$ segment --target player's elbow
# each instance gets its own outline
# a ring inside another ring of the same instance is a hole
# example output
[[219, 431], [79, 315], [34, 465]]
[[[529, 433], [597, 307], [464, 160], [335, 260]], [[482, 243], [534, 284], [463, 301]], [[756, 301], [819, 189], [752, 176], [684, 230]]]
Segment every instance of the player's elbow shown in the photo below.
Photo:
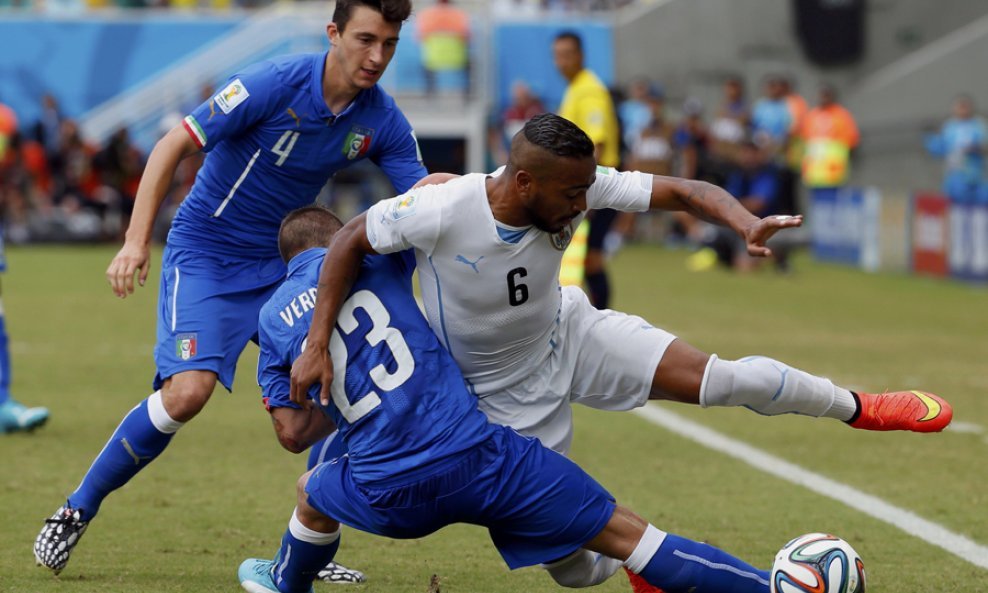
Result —
[[294, 433], [296, 432], [286, 429], [277, 432], [277, 437], [279, 442], [284, 449], [294, 454], [298, 454], [307, 450], [308, 446], [301, 439], [301, 435]]

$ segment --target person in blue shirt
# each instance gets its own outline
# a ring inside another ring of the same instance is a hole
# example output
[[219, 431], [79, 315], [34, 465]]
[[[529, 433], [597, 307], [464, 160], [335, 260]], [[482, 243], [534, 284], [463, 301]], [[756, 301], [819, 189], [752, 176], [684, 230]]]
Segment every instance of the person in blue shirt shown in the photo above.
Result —
[[[8, 335], [6, 330], [5, 315], [2, 303], [0, 303], [0, 434], [19, 432], [30, 432], [44, 425], [49, 417], [49, 411], [43, 407], [29, 407], [11, 397], [10, 391], [11, 375], [11, 364]], [[0, 229], [0, 273], [6, 272], [6, 259], [2, 229]]]
[[487, 526], [493, 543], [511, 569], [543, 563], [560, 584], [583, 566], [569, 566], [573, 553], [583, 548], [621, 560], [630, 570], [666, 591], [769, 593], [769, 574], [708, 545], [663, 532], [623, 506], [572, 461], [507, 427], [490, 423], [478, 407], [451, 355], [442, 347], [414, 299], [410, 282], [416, 261], [410, 251], [364, 257], [338, 317], [329, 348], [336, 369], [328, 401], [319, 401], [320, 385], [312, 385], [302, 402], [291, 400], [291, 365], [304, 349], [314, 310], [313, 301], [329, 241], [342, 224], [330, 211], [314, 205], [290, 213], [282, 224], [279, 244], [289, 269], [287, 280], [261, 310], [259, 324], [261, 353], [257, 375], [267, 407], [272, 410], [280, 439], [287, 424], [296, 425], [298, 438], [312, 437], [337, 425], [347, 452], [316, 466], [299, 479], [297, 504], [274, 560], [245, 559], [237, 574], [244, 589], [253, 593], [292, 593], [309, 591], [319, 569], [332, 559], [340, 545], [340, 524], [392, 538], [420, 538], [454, 522]]
[[[762, 218], [778, 213], [779, 176], [778, 169], [769, 162], [762, 146], [758, 144], [750, 137], [740, 143], [737, 163], [728, 170], [724, 185], [725, 190], [737, 197], [739, 203], [755, 216]], [[739, 241], [736, 234], [716, 225], [708, 246], [717, 254], [717, 260], [727, 267], [740, 271], [749, 271], [755, 268], [759, 262], [748, 254], [744, 242]], [[772, 255], [780, 272], [788, 269], [788, 252], [784, 245], [775, 244]]]
[[954, 202], [968, 202], [975, 198], [984, 174], [984, 157], [988, 141], [988, 129], [983, 118], [976, 114], [973, 99], [965, 95], [955, 98], [952, 117], [944, 123], [939, 133], [926, 138], [926, 147], [931, 154], [943, 158], [945, 163], [945, 172], [942, 191]]
[[34, 543], [35, 560], [57, 573], [64, 568], [74, 547], [108, 494], [126, 483], [165, 449], [175, 432], [202, 410], [218, 382], [230, 390], [237, 360], [248, 341], [256, 338], [258, 312], [284, 278], [286, 268], [276, 249], [279, 222], [290, 211], [312, 202], [333, 173], [363, 159], [371, 159], [386, 173], [399, 194], [426, 175], [411, 126], [393, 100], [377, 84], [395, 53], [402, 24], [411, 12], [411, 0], [339, 0], [327, 29], [331, 50], [327, 53], [280, 57], [248, 67], [156, 143], [139, 188], [125, 243], [106, 271], [114, 293], [122, 298], [133, 292], [135, 275], [142, 286], [149, 272], [149, 244], [152, 224], [180, 160], [201, 150], [208, 154], [192, 188], [174, 218], [164, 253], [159, 297], [154, 392], [127, 414], [77, 488], [47, 522]]

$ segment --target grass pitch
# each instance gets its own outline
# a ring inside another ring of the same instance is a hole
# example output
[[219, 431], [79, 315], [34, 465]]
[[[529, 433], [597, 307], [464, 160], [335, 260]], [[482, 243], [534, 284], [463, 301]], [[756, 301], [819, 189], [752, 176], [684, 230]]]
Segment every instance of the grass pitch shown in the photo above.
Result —
[[[293, 506], [295, 481], [306, 461], [279, 449], [254, 383], [256, 348], [250, 346], [242, 359], [233, 395], [218, 390], [202, 415], [180, 431], [167, 452], [130, 484], [109, 497], [60, 578], [34, 566], [31, 545], [44, 520], [73, 489], [122, 416], [150, 391], [159, 253], [148, 286], [122, 302], [113, 297], [102, 275], [116, 247], [36, 247], [11, 250], [3, 290], [14, 361], [14, 397], [52, 409], [51, 423], [33, 435], [0, 436], [0, 509], [0, 592], [237, 592], [236, 569], [243, 557], [273, 555]], [[764, 418], [744, 410], [703, 410], [667, 404], [667, 408], [766, 451], [909, 510], [988, 546], [988, 373], [988, 315], [985, 288], [904, 276], [874, 275], [799, 259], [789, 277], [762, 271], [744, 277], [723, 272], [687, 273], [683, 253], [631, 246], [614, 260], [615, 308], [636, 313], [720, 357], [766, 354], [848, 386], [871, 390], [921, 388], [946, 396], [955, 406], [955, 423], [964, 429], [933, 435], [862, 433], [832, 421], [795, 417]], [[631, 414], [605, 413], [579, 408], [573, 458], [625, 502], [661, 528], [715, 544], [759, 566], [768, 567], [776, 550], [789, 538], [810, 531], [831, 531], [848, 539], [865, 558], [871, 591], [980, 593], [988, 590], [988, 572], [902, 531], [800, 487], [766, 475], [656, 427]], [[367, 572], [369, 583], [346, 589], [355, 593], [427, 592], [432, 573], [440, 575], [444, 593], [562, 591], [538, 568], [509, 573], [480, 527], [454, 526], [423, 540], [393, 541], [346, 530], [338, 560]], [[620, 574], [595, 591], [628, 592], [627, 582]], [[317, 583], [317, 592], [337, 589]]]

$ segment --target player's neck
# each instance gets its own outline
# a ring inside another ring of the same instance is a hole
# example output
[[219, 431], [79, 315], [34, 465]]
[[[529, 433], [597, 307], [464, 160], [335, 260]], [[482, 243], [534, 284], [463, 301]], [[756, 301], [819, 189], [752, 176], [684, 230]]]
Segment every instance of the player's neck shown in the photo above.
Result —
[[322, 89], [324, 101], [333, 114], [341, 114], [346, 108], [356, 97], [362, 89], [345, 78], [342, 66], [334, 60], [331, 52], [327, 58], [323, 78]]
[[515, 227], [525, 227], [533, 224], [526, 211], [521, 205], [516, 194], [511, 192], [504, 174], [495, 178], [487, 177], [485, 181], [485, 185], [488, 202], [495, 220], [503, 224]]

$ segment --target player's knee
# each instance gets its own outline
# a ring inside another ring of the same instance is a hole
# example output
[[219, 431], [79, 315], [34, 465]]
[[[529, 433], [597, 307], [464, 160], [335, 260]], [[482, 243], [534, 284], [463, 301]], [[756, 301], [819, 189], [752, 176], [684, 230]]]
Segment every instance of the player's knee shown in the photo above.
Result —
[[563, 559], [544, 565], [544, 567], [556, 583], [566, 588], [583, 588], [597, 585], [605, 581], [611, 576], [622, 566], [622, 562], [585, 549], [581, 549]]
[[296, 485], [297, 503], [300, 510], [304, 508], [307, 509], [311, 508], [307, 501], [308, 496], [306, 492], [306, 487], [312, 472], [311, 470], [299, 476]]
[[284, 449], [294, 454], [299, 454], [308, 449], [300, 441], [297, 434], [290, 428], [284, 427], [276, 429], [277, 439]]
[[173, 377], [166, 381], [161, 390], [164, 407], [171, 418], [179, 422], [187, 422], [201, 411], [209, 400], [216, 383], [215, 375], [208, 373], [197, 373], [193, 375], [183, 373]]

